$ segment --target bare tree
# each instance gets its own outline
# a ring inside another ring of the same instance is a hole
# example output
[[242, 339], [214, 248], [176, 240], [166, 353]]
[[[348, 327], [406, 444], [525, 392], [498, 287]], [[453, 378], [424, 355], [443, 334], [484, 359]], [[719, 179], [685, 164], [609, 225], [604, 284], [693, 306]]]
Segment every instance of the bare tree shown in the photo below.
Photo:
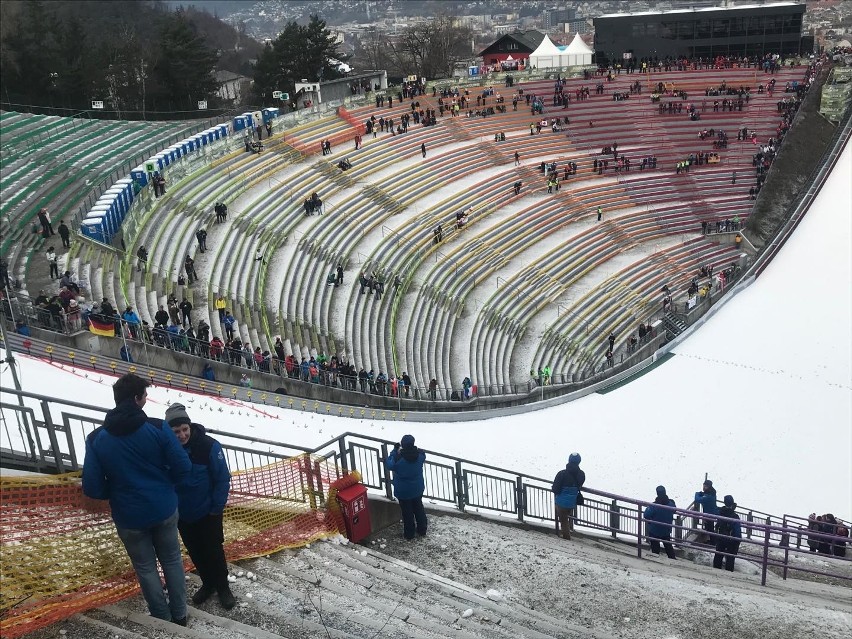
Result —
[[454, 65], [470, 56], [468, 50], [471, 34], [469, 28], [456, 26], [450, 17], [442, 15], [427, 23], [408, 27], [398, 40], [388, 40], [388, 48], [391, 60], [399, 66], [405, 75], [410, 73], [431, 78], [443, 78], [452, 76]]

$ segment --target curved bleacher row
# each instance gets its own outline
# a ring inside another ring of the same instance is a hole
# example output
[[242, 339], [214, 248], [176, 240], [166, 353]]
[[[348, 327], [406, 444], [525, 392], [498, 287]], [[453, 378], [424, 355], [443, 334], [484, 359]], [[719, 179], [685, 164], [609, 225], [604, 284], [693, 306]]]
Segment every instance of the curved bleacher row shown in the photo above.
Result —
[[[8, 263], [10, 276], [26, 284], [31, 260], [37, 249], [45, 248], [41, 234], [35, 231], [38, 211], [45, 207], [54, 226], [63, 218], [69, 226], [91, 188], [130, 160], [137, 158], [152, 146], [152, 141], [166, 140], [198, 126], [193, 122], [126, 122], [73, 117], [48, 116], [3, 111], [0, 115], [0, 137], [2, 141], [2, 161], [0, 165], [0, 212], [3, 222], [3, 240], [0, 253]], [[61, 249], [61, 241], [49, 240], [57, 249]]]
[[[408, 372], [421, 389], [435, 378], [446, 399], [464, 376], [471, 376], [483, 394], [515, 392], [525, 386], [528, 370], [546, 363], [569, 379], [583, 378], [602, 366], [605, 336], [614, 333], [621, 344], [656, 304], [661, 285], [677, 290], [703, 265], [724, 266], [737, 258], [737, 248], [700, 235], [701, 222], [749, 216], [753, 144], [734, 142], [737, 130], [746, 126], [762, 142], [776, 135], [778, 96], [756, 91], [764, 76], [749, 68], [652, 74], [646, 85], [661, 81], [683, 87], [748, 86], [751, 96], [741, 112], [703, 110], [701, 121], [660, 113], [646, 90], [626, 101], [612, 101], [612, 91], [625, 91], [636, 76], [620, 76], [606, 86], [606, 94], [570, 104], [566, 109], [546, 107], [544, 118], [569, 117], [566, 131], [529, 135], [529, 123], [538, 120], [520, 103], [517, 111], [486, 117], [441, 117], [435, 127], [415, 126], [402, 135], [365, 135], [360, 150], [350, 146], [360, 123], [372, 116], [398, 118], [411, 107], [407, 101], [392, 110], [366, 107], [301, 125], [275, 136], [261, 155], [231, 153], [206, 172], [172, 186], [138, 243], [151, 247], [150, 273], [133, 277], [128, 293], [148, 321], [169, 292], [188, 295], [195, 306], [194, 319], [203, 318], [221, 335], [212, 299], [223, 293], [239, 322], [241, 340], [268, 351], [278, 334], [297, 359], [336, 354], [357, 366], [390, 374]], [[601, 175], [592, 169], [604, 146], [614, 143], [633, 162], [631, 171], [618, 173], [611, 167]], [[539, 163], [575, 164], [578, 171], [548, 195]], [[203, 285], [177, 290], [177, 275], [185, 254], [195, 255]], [[717, 151], [722, 160], [675, 176], [674, 165], [692, 153]], [[386, 284], [384, 297], [359, 292], [358, 273], [375, 274]], [[711, 128], [728, 132], [729, 148], [717, 150], [697, 132]], [[324, 215], [306, 216], [301, 203], [314, 192], [325, 202]], [[227, 222], [211, 227], [213, 202], [228, 201], [230, 212]], [[208, 229], [208, 253], [197, 256], [193, 235], [202, 224]], [[520, 85], [526, 94], [552, 95], [552, 80]], [[325, 278], [340, 263], [346, 271], [343, 287], [328, 286]], [[800, 77], [803, 69], [792, 67], [773, 75], [780, 85]], [[455, 232], [456, 212], [472, 210], [466, 229]], [[317, 155], [320, 140], [335, 140], [331, 157]], [[656, 170], [639, 170], [640, 160], [650, 155], [657, 159]], [[418, 96], [421, 108], [437, 108], [436, 96]], [[342, 157], [349, 157], [354, 167], [344, 173], [334, 165]], [[568, 93], [589, 82], [573, 78], [565, 83]], [[434, 243], [434, 230], [441, 223], [444, 241]], [[517, 180], [524, 182], [519, 196], [510, 187]], [[495, 132], [505, 132], [505, 141], [494, 142]], [[605, 220], [595, 221], [600, 206]], [[259, 247], [265, 259], [253, 259]]]

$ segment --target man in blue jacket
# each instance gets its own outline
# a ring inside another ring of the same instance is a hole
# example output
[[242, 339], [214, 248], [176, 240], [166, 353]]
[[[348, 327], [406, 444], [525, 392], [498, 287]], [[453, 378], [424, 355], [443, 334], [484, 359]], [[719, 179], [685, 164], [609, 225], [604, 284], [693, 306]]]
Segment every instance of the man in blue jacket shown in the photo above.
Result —
[[671, 532], [674, 515], [675, 502], [668, 497], [664, 486], [658, 486], [656, 490], [657, 496], [653, 504], [645, 508], [644, 515], [646, 522], [646, 536], [648, 537], [652, 553], [659, 556], [661, 541], [665, 549], [667, 556], [671, 559], [676, 559], [673, 547], [671, 543]]
[[[112, 385], [116, 407], [106, 414], [103, 425], [87, 436], [82, 482], [84, 494], [93, 499], [108, 499], [116, 530], [131, 560], [151, 615], [181, 625], [186, 625], [186, 593], [183, 564], [177, 530], [178, 502], [175, 485], [187, 479], [192, 465], [171, 429], [160, 420], [147, 417], [143, 410], [147, 397], [148, 380], [127, 373]], [[157, 569], [158, 559], [165, 577], [169, 597], [167, 602]]]
[[174, 403], [166, 410], [165, 419], [192, 462], [191, 476], [177, 487], [179, 510], [178, 528], [182, 539], [202, 581], [202, 586], [192, 597], [193, 603], [197, 605], [207, 600], [216, 591], [224, 609], [232, 609], [236, 603], [228, 583], [228, 572], [223, 547], [223, 511], [227, 501], [230, 484], [230, 473], [220, 443], [206, 434], [203, 425], [192, 423], [183, 404]]
[[[697, 511], [699, 507], [707, 514], [717, 515], [719, 511], [716, 499], [716, 491], [711, 480], [705, 480], [703, 484], [701, 492], [696, 492], [694, 501]], [[710, 535], [714, 532], [714, 523], [713, 519], [705, 518], [703, 521], [703, 527], [708, 534], [707, 538], [710, 539]]]
[[393, 471], [393, 481], [394, 495], [399, 503], [403, 520], [403, 531], [405, 539], [410, 540], [415, 537], [415, 532], [421, 536], [425, 536], [427, 531], [427, 518], [422, 501], [422, 497], [425, 490], [425, 483], [423, 473], [425, 454], [414, 445], [416, 439], [411, 435], [404, 435], [399, 444], [395, 444], [394, 449], [385, 461], [386, 466], [389, 471]]
[[585, 481], [585, 472], [578, 467], [582, 460], [580, 454], [575, 452], [570, 455], [567, 467], [557, 473], [552, 486], [552, 491], [555, 495], [555, 508], [563, 539], [570, 540], [580, 491]]

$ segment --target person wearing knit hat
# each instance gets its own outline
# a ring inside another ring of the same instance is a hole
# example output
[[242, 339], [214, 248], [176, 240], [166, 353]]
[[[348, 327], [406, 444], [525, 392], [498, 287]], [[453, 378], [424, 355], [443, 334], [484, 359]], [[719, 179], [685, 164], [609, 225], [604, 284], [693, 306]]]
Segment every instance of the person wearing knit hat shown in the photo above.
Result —
[[718, 515], [727, 519], [717, 520], [716, 531], [716, 551], [713, 561], [714, 568], [721, 569], [724, 559], [725, 570], [733, 572], [735, 559], [741, 542], [741, 526], [736, 509], [737, 505], [732, 495], [726, 495], [723, 500], [724, 506], [719, 509]]
[[395, 445], [393, 450], [385, 461], [386, 468], [393, 473], [392, 483], [395, 497], [399, 503], [403, 521], [403, 534], [405, 539], [410, 540], [414, 538], [416, 534], [422, 536], [426, 535], [428, 523], [422, 499], [425, 488], [425, 482], [423, 472], [423, 466], [425, 462], [425, 453], [415, 446], [415, 438], [408, 433]]
[[656, 488], [657, 496], [652, 505], [647, 506], [644, 512], [644, 518], [646, 522], [645, 534], [649, 541], [652, 554], [660, 555], [660, 543], [664, 546], [667, 556], [671, 559], [677, 559], [671, 542], [671, 532], [674, 515], [675, 502], [667, 496], [665, 487], [661, 485]]
[[580, 491], [585, 481], [585, 473], [579, 467], [581, 460], [580, 454], [575, 452], [569, 455], [569, 459], [565, 469], [558, 471], [552, 486], [552, 491], [555, 495], [555, 509], [561, 532], [562, 538], [570, 540], [574, 522], [576, 506], [582, 504], [582, 495]]
[[223, 511], [227, 502], [230, 485], [230, 475], [221, 444], [207, 434], [203, 426], [192, 422], [185, 406], [179, 403], [172, 403], [165, 412], [165, 419], [188, 455], [192, 463], [192, 470], [188, 479], [177, 486], [179, 518], [178, 529], [185, 546], [202, 582], [202, 586], [192, 597], [193, 604], [200, 605], [216, 592], [222, 606], [226, 609], [232, 609], [237, 603], [229, 587], [227, 566], [223, 548]]

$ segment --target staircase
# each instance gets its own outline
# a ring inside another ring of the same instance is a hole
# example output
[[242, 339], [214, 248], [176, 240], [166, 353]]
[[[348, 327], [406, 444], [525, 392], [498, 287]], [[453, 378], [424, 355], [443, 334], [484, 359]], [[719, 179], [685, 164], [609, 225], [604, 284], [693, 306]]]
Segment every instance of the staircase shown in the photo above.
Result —
[[669, 310], [662, 318], [665, 327], [672, 337], [675, 337], [686, 330], [687, 326], [685, 322], [680, 319]]
[[[490, 599], [487, 593], [430, 572], [369, 547], [349, 545], [343, 538], [295, 550], [290, 550], [228, 566], [232, 575], [239, 575], [231, 587], [239, 603], [232, 611], [223, 610], [215, 596], [199, 607], [189, 606], [187, 628], [150, 617], [141, 595], [76, 616], [42, 631], [54, 636], [57, 631], [66, 630], [65, 636], [92, 639], [185, 637], [195, 639], [287, 638], [292, 639], [334, 638], [347, 639], [375, 638], [390, 639], [570, 639], [595, 635], [549, 615], [506, 600], [492, 592]], [[189, 597], [201, 584], [193, 573], [187, 577]]]

